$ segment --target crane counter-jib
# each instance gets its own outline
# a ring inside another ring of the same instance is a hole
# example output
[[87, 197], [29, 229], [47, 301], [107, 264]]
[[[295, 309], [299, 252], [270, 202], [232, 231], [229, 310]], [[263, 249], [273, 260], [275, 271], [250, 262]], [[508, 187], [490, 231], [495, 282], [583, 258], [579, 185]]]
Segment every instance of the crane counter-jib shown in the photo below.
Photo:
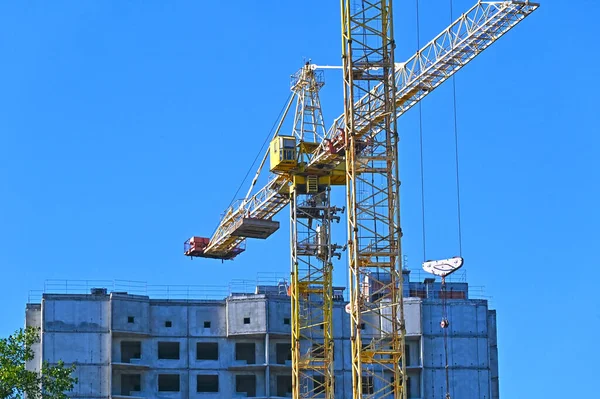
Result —
[[[421, 100], [539, 7], [539, 4], [526, 1], [492, 1], [490, 2], [479, 2], [410, 58], [405, 63], [397, 64], [395, 73], [396, 99], [396, 113], [400, 116]], [[290, 181], [289, 175], [277, 175], [264, 187], [237, 207], [228, 210], [211, 238], [194, 237], [186, 241], [185, 254], [189, 256], [211, 257], [221, 259], [232, 259], [244, 250], [244, 242], [246, 238], [264, 238], [276, 230], [276, 224], [271, 219], [291, 201], [285, 189]], [[333, 171], [344, 161], [345, 149], [345, 132], [344, 117], [339, 116], [328, 131], [326, 136], [311, 156], [306, 169], [320, 173], [328, 173]], [[378, 132], [371, 129], [372, 122], [385, 116], [369, 114], [369, 109], [381, 109], [381, 107], [369, 107], [375, 102], [380, 101], [383, 84], [374, 87], [369, 94], [355, 102], [355, 112], [362, 113], [371, 124], [355, 125], [352, 133], [359, 137], [375, 136]], [[265, 222], [262, 226], [243, 226], [246, 218]], [[376, 68], [365, 67], [366, 73], [376, 73]]]

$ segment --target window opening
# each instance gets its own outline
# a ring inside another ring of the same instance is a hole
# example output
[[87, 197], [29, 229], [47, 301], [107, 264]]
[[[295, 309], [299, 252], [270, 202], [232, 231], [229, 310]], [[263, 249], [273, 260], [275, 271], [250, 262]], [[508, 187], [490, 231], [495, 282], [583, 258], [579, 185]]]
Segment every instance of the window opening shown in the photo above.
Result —
[[277, 364], [285, 364], [287, 360], [288, 361], [291, 361], [292, 359], [291, 344], [289, 343], [277, 343], [276, 346], [276, 360]]
[[292, 379], [291, 375], [278, 375], [277, 378], [276, 382], [277, 386], [276, 388], [277, 392], [277, 396], [282, 397], [286, 397], [291, 396], [292, 388]]
[[219, 392], [219, 375], [197, 375], [197, 392]]
[[141, 341], [121, 341], [121, 363], [131, 363], [131, 359], [141, 359]]
[[158, 342], [158, 359], [175, 360], [179, 360], [180, 358], [179, 342]]
[[236, 393], [244, 393], [245, 391], [247, 397], [256, 397], [256, 375], [236, 375]]
[[130, 393], [135, 392], [141, 392], [141, 374], [121, 374], [121, 395], [128, 396], [134, 396]]
[[180, 392], [180, 374], [158, 374], [158, 392]]
[[235, 352], [236, 360], [245, 360], [249, 364], [256, 364], [256, 356], [255, 343], [236, 343]]
[[218, 360], [218, 343], [214, 342], [199, 342], [196, 344], [197, 356], [196, 356], [197, 360]]

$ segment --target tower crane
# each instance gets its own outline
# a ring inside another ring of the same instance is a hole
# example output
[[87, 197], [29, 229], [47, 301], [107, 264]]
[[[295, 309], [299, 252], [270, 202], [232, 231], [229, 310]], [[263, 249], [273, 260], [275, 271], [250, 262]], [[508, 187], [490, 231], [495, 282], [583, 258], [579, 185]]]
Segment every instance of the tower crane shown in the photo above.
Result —
[[[348, 253], [352, 367], [353, 398], [405, 398], [404, 324], [401, 264], [400, 192], [397, 119], [422, 99], [538, 8], [539, 4], [528, 1], [479, 1], [405, 62], [396, 64], [391, 0], [341, 0], [343, 57], [344, 113], [325, 129], [318, 92], [323, 85], [322, 68], [307, 62], [292, 78], [292, 94], [246, 196], [228, 207], [212, 237], [192, 237], [184, 243], [185, 256], [231, 260], [244, 251], [247, 238], [266, 239], [279, 228], [279, 222], [272, 220], [285, 206], [290, 205], [291, 245], [291, 273], [292, 381], [294, 398], [334, 397], [332, 317], [333, 304], [332, 265], [344, 248]], [[341, 220], [342, 213], [347, 223], [348, 241], [343, 245], [331, 242], [331, 225]], [[332, 206], [330, 193], [334, 186], [346, 186], [346, 207]], [[259, 176], [268, 160], [270, 176], [266, 185], [254, 193]], [[283, 135], [282, 125], [295, 101], [292, 132]]]

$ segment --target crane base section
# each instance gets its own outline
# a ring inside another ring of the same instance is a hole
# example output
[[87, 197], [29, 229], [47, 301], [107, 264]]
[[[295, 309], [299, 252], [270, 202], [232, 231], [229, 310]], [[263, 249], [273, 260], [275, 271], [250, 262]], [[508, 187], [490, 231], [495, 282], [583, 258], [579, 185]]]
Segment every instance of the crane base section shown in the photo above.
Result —
[[280, 223], [276, 221], [260, 219], [244, 218], [237, 222], [231, 234], [232, 236], [236, 236], [248, 238], [253, 238], [266, 239], [276, 231], [279, 229]]
[[195, 236], [184, 242], [184, 255], [191, 257], [199, 257], [217, 259], [225, 260], [229, 260], [234, 258], [238, 255], [246, 249], [240, 246], [236, 247], [229, 251], [225, 253], [211, 254], [213, 253], [205, 253], [205, 250], [209, 243], [211, 239], [203, 237], [197, 237]]

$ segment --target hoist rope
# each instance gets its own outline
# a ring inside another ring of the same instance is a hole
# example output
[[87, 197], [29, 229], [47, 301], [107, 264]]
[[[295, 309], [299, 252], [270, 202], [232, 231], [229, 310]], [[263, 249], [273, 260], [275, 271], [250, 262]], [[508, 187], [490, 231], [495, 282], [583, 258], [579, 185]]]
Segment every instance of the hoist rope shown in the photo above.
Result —
[[[426, 237], [425, 214], [425, 195], [424, 172], [423, 138], [422, 106], [422, 102], [420, 100], [418, 104], [419, 118], [419, 126], [420, 148], [420, 167], [421, 189], [421, 205], [422, 227], [423, 259], [424, 263], [427, 259], [426, 254]], [[416, 27], [417, 49], [420, 50], [420, 28], [419, 5], [419, 0], [416, 0]]]
[[[455, 160], [457, 199], [457, 217], [459, 256], [462, 256], [462, 235], [461, 218], [460, 195], [459, 159], [458, 138], [457, 110], [456, 89], [456, 78], [453, 73], [452, 80], [453, 110], [453, 118], [455, 153]], [[442, 324], [444, 345], [446, 392], [446, 399], [451, 399], [450, 390], [449, 366], [448, 355], [448, 331], [449, 325], [447, 303], [447, 290], [445, 278], [442, 277], [441, 289], [442, 297]], [[449, 0], [450, 24], [453, 22], [453, 0]]]
[[[458, 133], [457, 118], [457, 111], [456, 88], [456, 75], [452, 74], [453, 100], [454, 131], [455, 151], [456, 184], [457, 192], [457, 210], [458, 230], [458, 234], [459, 256], [463, 257], [462, 256], [462, 236], [461, 213], [460, 190], [459, 163]], [[450, 4], [450, 22], [452, 25], [453, 19], [453, 0], [449, 0]]]
[[276, 119], [268, 133], [253, 161], [245, 175], [242, 181], [238, 187], [230, 202], [229, 207], [235, 202], [240, 191], [254, 167], [259, 158], [263, 152], [265, 146], [273, 136], [273, 132], [277, 125], [281, 117], [285, 110], [290, 99], [293, 94], [294, 93], [290, 92]]
[[446, 393], [445, 399], [450, 399], [450, 384], [449, 375], [448, 352], [448, 327], [449, 329], [447, 310], [447, 293], [446, 286], [445, 277], [442, 277], [441, 289], [442, 299], [442, 324], [444, 344], [445, 371]]

